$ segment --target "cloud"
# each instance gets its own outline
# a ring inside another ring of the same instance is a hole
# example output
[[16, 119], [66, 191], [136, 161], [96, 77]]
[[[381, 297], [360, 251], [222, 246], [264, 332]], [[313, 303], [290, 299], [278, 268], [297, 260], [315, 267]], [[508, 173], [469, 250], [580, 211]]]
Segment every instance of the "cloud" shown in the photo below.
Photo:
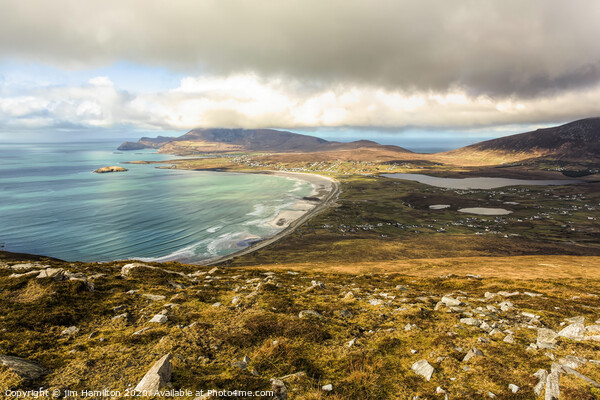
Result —
[[[239, 0], [231, 1], [95, 0], [83, 1], [73, 0], [0, 1], [0, 56], [54, 64], [66, 68], [89, 68], [124, 60], [146, 65], [164, 66], [193, 75], [227, 76], [253, 73], [263, 78], [293, 80], [310, 89], [332, 87], [336, 85], [378, 87], [389, 91], [446, 93], [458, 88], [470, 96], [511, 97], [531, 98], [595, 86], [600, 80], [600, 57], [597, 40], [600, 35], [600, 3], [592, 0], [502, 0], [411, 0], [407, 1], [319, 0]], [[340, 109], [327, 115], [330, 121], [344, 119]]]
[[373, 127], [395, 129], [401, 127], [457, 128], [490, 127], [506, 124], [528, 124], [560, 122], [595, 115], [600, 98], [600, 85], [532, 98], [512, 96], [497, 97], [481, 94], [475, 95], [457, 87], [444, 91], [386, 90], [374, 85], [339, 85], [321, 88], [316, 86], [309, 90], [293, 80], [275, 79], [267, 80], [255, 74], [238, 74], [227, 77], [214, 76], [188, 77], [182, 79], [178, 87], [168, 91], [151, 93], [132, 93], [115, 87], [108, 77], [96, 77], [79, 86], [36, 85], [27, 87], [3, 85], [0, 100], [0, 124], [6, 128], [41, 128], [59, 126], [107, 127], [128, 126], [143, 129], [183, 131], [197, 127], [227, 127], [260, 128], [269, 127], [293, 129], [316, 127]]

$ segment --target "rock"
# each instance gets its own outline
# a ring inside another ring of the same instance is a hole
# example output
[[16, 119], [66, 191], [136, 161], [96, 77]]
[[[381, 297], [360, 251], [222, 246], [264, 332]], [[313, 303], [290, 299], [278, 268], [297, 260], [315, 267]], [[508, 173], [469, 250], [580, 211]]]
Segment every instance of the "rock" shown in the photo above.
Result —
[[133, 333], [133, 335], [139, 335], [145, 332], [146, 331], [150, 330], [150, 328], [149, 327], [145, 327]]
[[509, 383], [508, 388], [512, 393], [517, 393], [520, 389], [520, 387], [516, 385], [512, 384], [510, 384]]
[[287, 400], [287, 389], [283, 381], [278, 379], [274, 379], [271, 383], [274, 397], [275, 400]]
[[469, 317], [470, 318], [462, 318], [460, 319], [460, 323], [473, 326], [478, 326], [480, 325], [480, 321], [478, 319]]
[[154, 364], [137, 385], [134, 390], [147, 393], [153, 393], [165, 386], [170, 382], [172, 371], [171, 357], [170, 354], [166, 354], [166, 355], [154, 363]]
[[210, 306], [214, 307], [218, 307], [222, 306], [222, 303], [218, 302], [214, 303]]
[[20, 271], [30, 269], [42, 269], [49, 268], [49, 265], [43, 265], [32, 263], [22, 263], [18, 264], [15, 264], [11, 266], [7, 267], [8, 268], [13, 270], [14, 271]]
[[151, 323], [165, 323], [169, 320], [168, 319], [167, 315], [161, 314], [157, 314], [153, 316], [153, 318], [148, 322]]
[[580, 340], [584, 338], [585, 328], [583, 324], [579, 323], [575, 323], [569, 325], [563, 329], [559, 333], [558, 331], [558, 336], [564, 337], [570, 339], [576, 340]]
[[38, 279], [45, 278], [51, 278], [57, 281], [63, 280], [67, 278], [65, 275], [65, 270], [62, 268], [48, 268], [41, 271], [40, 271], [37, 277]]
[[369, 304], [374, 306], [378, 306], [383, 304], [384, 303], [383, 300], [379, 299], [371, 299], [370, 301], [369, 299]]
[[314, 288], [322, 289], [326, 289], [326, 287], [324, 283], [319, 281], [312, 280], [311, 285]]
[[494, 293], [489, 292], [485, 292], [484, 294], [484, 298], [489, 299], [493, 298], [493, 297], [497, 295]]
[[447, 295], [441, 298], [441, 302], [448, 307], [455, 306], [459, 306], [463, 304], [460, 300], [455, 299]]
[[350, 340], [347, 344], [348, 347], [352, 347], [356, 342], [357, 338], [354, 338]]
[[142, 294], [141, 296], [147, 299], [154, 301], [161, 301], [166, 299], [166, 297], [162, 295], [146, 294]]
[[504, 297], [511, 297], [516, 296], [520, 294], [520, 292], [516, 291], [515, 292], [499, 291], [497, 294]]
[[503, 341], [507, 343], [512, 344], [515, 342], [513, 335], [510, 335], [510, 334], [506, 336], [503, 340]]
[[514, 305], [512, 302], [508, 301], [506, 301], [499, 303], [499, 305], [500, 309], [504, 312], [508, 311], [514, 307]]
[[423, 377], [428, 381], [430, 380], [435, 370], [425, 359], [423, 359], [414, 363], [411, 368], [415, 373]]
[[36, 270], [32, 271], [31, 271], [23, 273], [17, 274], [19, 273], [14, 273], [9, 276], [9, 278], [18, 279], [18, 278], [29, 277], [35, 275], [40, 275], [38, 274], [42, 271]]
[[577, 369], [578, 367], [587, 363], [588, 359], [571, 355], [568, 355], [558, 360], [558, 363], [563, 367], [567, 366], [573, 369]]
[[323, 316], [319, 313], [313, 310], [304, 310], [299, 312], [299, 318], [304, 318], [311, 317], [322, 318]]
[[108, 166], [106, 167], [102, 167], [97, 169], [92, 172], [97, 173], [105, 173], [120, 172], [124, 172], [128, 171], [127, 169], [119, 166]]
[[548, 375], [547, 371], [543, 369], [539, 369], [536, 373], [533, 374], [534, 377], [538, 378], [538, 382], [534, 388], [534, 392], [536, 396], [540, 396], [543, 391], [545, 387]]
[[32, 361], [23, 358], [12, 356], [4, 355], [0, 355], [0, 365], [7, 367], [15, 373], [20, 377], [25, 380], [36, 380], [50, 372], [51, 371]]
[[333, 390], [333, 386], [332, 384], [329, 384], [322, 386], [321, 390], [329, 392]]
[[526, 295], [532, 297], [539, 297], [543, 295], [538, 293], [528, 292], [527, 291], [523, 293]]
[[212, 275], [220, 271], [218, 267], [216, 267], [212, 268], [209, 272], [208, 270], [208, 275]]
[[248, 363], [242, 360], [243, 361], [235, 361], [231, 363], [231, 365], [240, 369], [244, 370], [247, 368], [248, 364]]
[[472, 348], [465, 356], [462, 361], [465, 362], [467, 362], [474, 357], [480, 356], [484, 356], [484, 353], [478, 349], [474, 348]]
[[65, 337], [66, 336], [72, 336], [78, 333], [79, 332], [79, 328], [75, 326], [71, 326], [65, 329], [61, 332], [61, 336]]
[[581, 316], [578, 316], [574, 317], [566, 318], [565, 321], [571, 324], [584, 324], [585, 320], [585, 317]]
[[553, 363], [551, 367], [551, 372], [547, 377], [545, 389], [545, 395], [544, 400], [558, 400], [560, 396], [560, 389], [559, 385], [560, 375], [562, 368], [557, 363]]
[[233, 305], [237, 305], [241, 300], [241, 296], [234, 296], [232, 299], [231, 304]]
[[344, 300], [351, 301], [349, 300], [354, 300], [355, 298], [355, 296], [353, 292], [349, 292], [344, 296]]
[[338, 311], [338, 315], [343, 318], [350, 318], [352, 317], [352, 313], [348, 310], [344, 309]]
[[544, 349], [554, 349], [558, 334], [553, 330], [545, 328], [539, 328], [537, 334], [537, 339], [536, 343], [539, 348]]
[[113, 322], [114, 321], [118, 321], [122, 320], [125, 321], [129, 320], [130, 316], [130, 314], [128, 313], [125, 313], [112, 317]]
[[147, 270], [157, 272], [168, 275], [172, 274], [185, 277], [185, 274], [173, 271], [168, 270], [161, 268], [140, 263], [131, 263], [124, 265], [121, 269], [121, 276], [125, 278], [130, 277], [138, 272], [136, 271]]
[[488, 392], [488, 397], [492, 399], [496, 399], [498, 397], [492, 392]]
[[586, 327], [585, 328], [585, 334], [588, 335], [600, 335], [600, 325], [590, 325]]
[[599, 383], [588, 377], [567, 366], [563, 365], [562, 367], [565, 372], [569, 374], [577, 377], [585, 381], [589, 384], [597, 388], [600, 388], [600, 383]]

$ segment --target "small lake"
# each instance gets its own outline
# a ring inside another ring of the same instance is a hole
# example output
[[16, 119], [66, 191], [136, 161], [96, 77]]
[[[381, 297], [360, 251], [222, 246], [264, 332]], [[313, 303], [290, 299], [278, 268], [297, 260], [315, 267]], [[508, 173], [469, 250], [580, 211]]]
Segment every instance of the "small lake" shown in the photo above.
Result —
[[512, 213], [512, 211], [500, 208], [495, 208], [475, 207], [470, 208], [464, 208], [458, 209], [458, 212], [470, 214], [483, 215], [507, 215]]
[[437, 177], [420, 174], [395, 173], [393, 174], [382, 174], [384, 177], [414, 181], [433, 186], [450, 189], [492, 189], [509, 186], [524, 185], [565, 185], [583, 183], [582, 181], [576, 180], [531, 180], [485, 177], [463, 178], [447, 178]]

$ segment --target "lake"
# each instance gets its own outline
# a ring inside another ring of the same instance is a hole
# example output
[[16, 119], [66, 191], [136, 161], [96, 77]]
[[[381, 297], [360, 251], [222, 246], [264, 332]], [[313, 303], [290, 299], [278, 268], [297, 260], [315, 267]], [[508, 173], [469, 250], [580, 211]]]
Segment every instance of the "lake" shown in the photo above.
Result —
[[560, 185], [577, 184], [583, 182], [576, 180], [529, 180], [502, 178], [483, 177], [463, 178], [446, 178], [430, 176], [422, 174], [396, 173], [391, 174], [382, 174], [382, 176], [397, 179], [401, 179], [413, 181], [433, 186], [450, 189], [482, 189], [486, 190], [509, 186], [524, 185]]

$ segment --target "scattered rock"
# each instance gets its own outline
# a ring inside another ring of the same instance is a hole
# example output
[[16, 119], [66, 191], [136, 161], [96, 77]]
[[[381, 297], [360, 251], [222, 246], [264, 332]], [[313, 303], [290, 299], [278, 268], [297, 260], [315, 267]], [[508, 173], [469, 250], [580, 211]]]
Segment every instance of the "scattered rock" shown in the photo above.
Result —
[[455, 306], [459, 306], [463, 304], [461, 301], [447, 295], [441, 298], [441, 302], [448, 307]]
[[508, 388], [512, 393], [517, 393], [520, 389], [520, 387], [514, 384], [510, 384], [509, 383]]
[[473, 326], [478, 326], [480, 325], [480, 321], [478, 319], [469, 317], [467, 318], [462, 318], [460, 319], [460, 323]]
[[503, 340], [503, 341], [507, 343], [512, 344], [515, 342], [513, 335], [509, 335], [511, 334], [507, 335], [506, 336]]
[[551, 372], [547, 377], [545, 391], [545, 400], [558, 400], [560, 396], [560, 385], [559, 387], [560, 375], [562, 368], [557, 363], [553, 363], [551, 367]]
[[161, 314], [157, 314], [153, 316], [153, 318], [148, 322], [151, 323], [160, 323], [162, 324], [167, 322], [168, 320], [168, 319], [167, 315]]
[[75, 326], [71, 326], [65, 329], [61, 332], [61, 336], [66, 337], [68, 336], [69, 337], [74, 335], [78, 333], [79, 332], [79, 328]]
[[484, 356], [484, 353], [478, 349], [474, 348], [472, 348], [465, 356], [462, 361], [464, 362], [468, 362], [470, 360], [474, 357], [480, 356]]
[[558, 332], [558, 336], [564, 337], [569, 339], [578, 340], [583, 340], [585, 332], [585, 326], [581, 323], [575, 323], [569, 325]]
[[545, 387], [548, 375], [547, 371], [543, 369], [539, 369], [536, 373], [533, 374], [534, 377], [538, 378], [538, 382], [534, 388], [534, 392], [536, 396], [540, 396], [543, 391]]
[[537, 339], [536, 343], [539, 348], [544, 349], [554, 349], [558, 335], [555, 331], [550, 329], [544, 328], [539, 328], [537, 332]]
[[153, 366], [149, 370], [135, 388], [135, 391], [150, 393], [153, 393], [165, 386], [170, 382], [172, 371], [171, 357], [169, 353], [162, 357], [162, 358], [155, 362]]
[[146, 294], [142, 294], [141, 296], [147, 299], [154, 301], [161, 301], [166, 299], [166, 297], [162, 295]]
[[423, 359], [414, 363], [411, 368], [415, 373], [423, 377], [428, 381], [430, 380], [435, 370], [428, 362], [427, 360]]
[[321, 387], [323, 388], [320, 388], [324, 391], [331, 392], [333, 390], [333, 386], [332, 384], [328, 384]]
[[313, 310], [302, 310], [304, 311], [300, 311], [298, 315], [300, 319], [301, 318], [312, 317], [320, 318], [324, 317], [321, 314]]

